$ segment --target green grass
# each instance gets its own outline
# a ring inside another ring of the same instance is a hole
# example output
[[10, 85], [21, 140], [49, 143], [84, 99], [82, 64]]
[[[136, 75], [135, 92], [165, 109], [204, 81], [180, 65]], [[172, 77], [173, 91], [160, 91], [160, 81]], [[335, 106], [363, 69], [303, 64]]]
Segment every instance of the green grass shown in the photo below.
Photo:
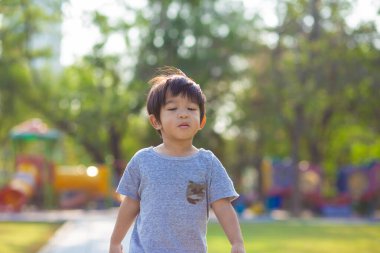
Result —
[[[329, 224], [314, 222], [289, 221], [287, 222], [259, 223], [251, 223], [241, 224], [244, 239], [247, 253], [337, 253], [341, 252], [348, 253], [380, 253], [380, 224]], [[209, 253], [230, 253], [230, 245], [219, 224], [214, 224], [210, 223], [208, 229], [208, 245]]]
[[[285, 222], [253, 223], [247, 223], [241, 224], [247, 252], [248, 253], [343, 253], [380, 253], [380, 223], [368, 224], [330, 224], [314, 222], [289, 221]], [[0, 253], [35, 253], [46, 243], [60, 225], [56, 223], [36, 223], [14, 222], [0, 222]], [[210, 223], [208, 227], [208, 253], [230, 253], [230, 245], [219, 224]]]
[[53, 223], [37, 223], [15, 222], [0, 222], [0, 253], [34, 253], [38, 251], [48, 240], [53, 234], [56, 230], [61, 224]]

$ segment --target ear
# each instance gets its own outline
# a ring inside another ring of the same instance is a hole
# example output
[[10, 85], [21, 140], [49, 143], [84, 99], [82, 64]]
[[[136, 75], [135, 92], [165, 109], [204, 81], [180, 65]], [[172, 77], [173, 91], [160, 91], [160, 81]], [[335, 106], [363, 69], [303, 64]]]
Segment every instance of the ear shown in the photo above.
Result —
[[207, 119], [206, 115], [204, 115], [200, 124], [200, 129], [203, 129], [206, 123]]
[[149, 120], [151, 124], [156, 130], [160, 130], [161, 129], [161, 125], [160, 123], [153, 114], [150, 114], [149, 116]]

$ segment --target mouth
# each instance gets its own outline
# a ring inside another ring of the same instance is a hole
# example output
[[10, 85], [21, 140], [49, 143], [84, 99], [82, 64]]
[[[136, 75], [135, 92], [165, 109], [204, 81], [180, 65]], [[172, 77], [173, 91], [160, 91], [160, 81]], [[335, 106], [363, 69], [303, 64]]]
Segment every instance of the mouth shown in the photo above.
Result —
[[186, 128], [190, 126], [188, 123], [181, 123], [178, 127], [182, 128]]

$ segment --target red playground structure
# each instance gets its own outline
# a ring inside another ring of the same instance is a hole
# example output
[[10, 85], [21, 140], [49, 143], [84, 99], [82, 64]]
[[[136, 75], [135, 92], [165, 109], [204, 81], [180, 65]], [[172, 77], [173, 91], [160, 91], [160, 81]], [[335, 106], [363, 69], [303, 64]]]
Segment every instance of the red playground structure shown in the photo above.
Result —
[[40, 209], [65, 208], [84, 208], [90, 203], [96, 203], [104, 206], [111, 206], [113, 201], [118, 199], [113, 190], [112, 181], [113, 176], [110, 167], [100, 164], [93, 164], [86, 166], [81, 164], [73, 165], [57, 165], [53, 159], [53, 151], [61, 135], [59, 132], [53, 129], [49, 129], [45, 123], [38, 119], [32, 119], [21, 124], [13, 128], [11, 132], [11, 138], [15, 146], [16, 152], [15, 164], [13, 174], [0, 189], [0, 212], [16, 212], [20, 211], [28, 204]]

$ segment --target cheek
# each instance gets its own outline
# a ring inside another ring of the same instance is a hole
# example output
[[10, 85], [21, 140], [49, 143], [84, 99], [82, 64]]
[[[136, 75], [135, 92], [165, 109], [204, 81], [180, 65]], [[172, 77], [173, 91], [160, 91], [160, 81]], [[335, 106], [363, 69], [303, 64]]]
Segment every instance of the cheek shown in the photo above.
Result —
[[163, 124], [167, 123], [171, 123], [170, 122], [174, 120], [172, 119], [176, 117], [173, 117], [170, 113], [164, 112], [166, 113], [161, 114], [161, 121]]
[[200, 121], [200, 113], [199, 112], [195, 112], [193, 116], [195, 118], [199, 121]]
[[194, 115], [192, 118], [192, 120], [195, 124], [200, 125], [201, 124], [200, 119], [200, 115]]

